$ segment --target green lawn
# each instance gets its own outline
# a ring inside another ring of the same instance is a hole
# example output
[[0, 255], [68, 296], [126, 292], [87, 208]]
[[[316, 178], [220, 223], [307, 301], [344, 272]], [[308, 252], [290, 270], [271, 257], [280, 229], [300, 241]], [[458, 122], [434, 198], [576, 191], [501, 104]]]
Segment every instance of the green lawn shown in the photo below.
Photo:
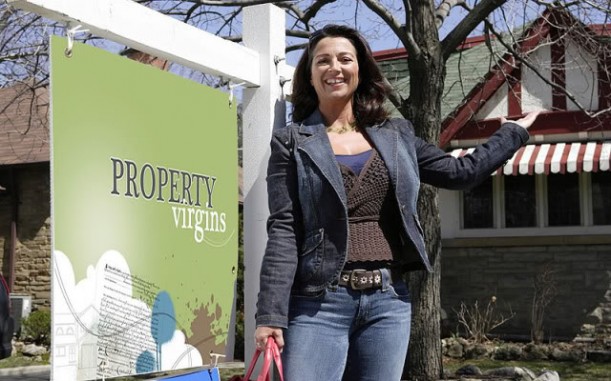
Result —
[[19, 354], [0, 360], [0, 368], [10, 368], [27, 366], [40, 365], [49, 365], [49, 360], [50, 354], [48, 353], [42, 356], [42, 361], [38, 361], [31, 357], [27, 357]]

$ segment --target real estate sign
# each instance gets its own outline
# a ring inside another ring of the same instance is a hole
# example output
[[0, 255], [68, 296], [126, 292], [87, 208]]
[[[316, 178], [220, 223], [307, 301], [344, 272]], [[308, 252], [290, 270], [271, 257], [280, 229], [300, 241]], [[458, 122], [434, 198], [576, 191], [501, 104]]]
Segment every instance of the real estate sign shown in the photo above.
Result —
[[236, 110], [228, 106], [228, 95], [153, 67], [84, 44], [75, 44], [71, 58], [65, 55], [66, 40], [53, 37], [51, 54], [53, 271], [52, 306], [53, 378], [59, 380], [80, 380], [199, 366], [210, 362], [210, 352], [225, 354], [230, 331], [237, 260], [238, 208]]

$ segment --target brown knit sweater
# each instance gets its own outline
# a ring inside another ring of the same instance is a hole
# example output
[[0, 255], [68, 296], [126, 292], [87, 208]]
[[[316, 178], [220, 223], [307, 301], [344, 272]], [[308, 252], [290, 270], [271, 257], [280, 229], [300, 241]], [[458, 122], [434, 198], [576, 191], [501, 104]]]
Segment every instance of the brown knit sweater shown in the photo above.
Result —
[[401, 245], [399, 231], [401, 224], [396, 201], [386, 166], [374, 148], [360, 175], [356, 175], [350, 168], [340, 164], [341, 171], [346, 191], [348, 203], [349, 231], [349, 242], [347, 266], [358, 264], [365, 268], [367, 263], [376, 262], [393, 263], [399, 256]]

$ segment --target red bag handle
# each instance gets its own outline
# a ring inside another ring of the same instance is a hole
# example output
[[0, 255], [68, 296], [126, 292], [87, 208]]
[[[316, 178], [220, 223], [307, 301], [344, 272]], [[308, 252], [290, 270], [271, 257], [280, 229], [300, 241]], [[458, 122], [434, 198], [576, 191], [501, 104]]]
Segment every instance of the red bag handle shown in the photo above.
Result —
[[[270, 381], [270, 370], [272, 361], [276, 364], [280, 378], [280, 381], [284, 381], [283, 374], [283, 370], [280, 353], [279, 349], [273, 337], [269, 336], [267, 341], [265, 349], [263, 366], [259, 375], [257, 381]], [[250, 381], [254, 368], [259, 357], [263, 350], [259, 348], [257, 348], [254, 353], [248, 369], [245, 376], [244, 381]]]

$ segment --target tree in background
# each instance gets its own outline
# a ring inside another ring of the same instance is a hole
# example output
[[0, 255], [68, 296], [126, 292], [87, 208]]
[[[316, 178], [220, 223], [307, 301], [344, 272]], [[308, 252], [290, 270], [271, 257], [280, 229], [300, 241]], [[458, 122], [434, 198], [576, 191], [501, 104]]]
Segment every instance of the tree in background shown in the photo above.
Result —
[[[241, 41], [241, 10], [246, 6], [271, 2], [287, 11], [287, 34], [290, 44], [286, 51], [295, 51], [303, 48], [310, 33], [328, 22], [345, 23], [355, 26], [371, 39], [389, 38], [397, 41], [398, 46], [406, 49], [410, 75], [409, 94], [406, 98], [396, 93], [390, 98], [393, 104], [402, 115], [413, 122], [417, 135], [429, 142], [438, 142], [442, 120], [441, 109], [447, 60], [467, 37], [473, 34], [483, 35], [490, 50], [491, 69], [500, 59], [513, 65], [519, 63], [534, 68], [528, 54], [531, 50], [520, 49], [518, 43], [524, 27], [551, 7], [561, 13], [568, 12], [584, 24], [606, 24], [611, 13], [609, 0], [553, 1], [533, 0], [325, 0], [291, 1], [238, 0], [147, 0], [140, 3], [188, 23], [233, 41]], [[424, 185], [420, 191], [419, 209], [427, 244], [427, 250], [435, 271], [431, 273], [415, 272], [410, 275], [410, 286], [413, 298], [413, 317], [412, 334], [405, 376], [413, 380], [438, 380], [443, 376], [440, 336], [440, 296], [439, 292], [441, 240], [437, 190]], [[3, 2], [0, 7], [0, 88], [26, 82], [31, 89], [48, 84], [47, 55], [47, 34], [64, 34], [63, 27], [36, 16], [17, 11]], [[176, 68], [173, 70], [198, 80], [222, 86], [219, 80]], [[583, 111], [593, 117], [609, 110], [598, 111], [594, 116], [568, 92], [538, 74], [549, 84], [562, 91]], [[593, 38], [580, 23], [570, 31], [587, 41]], [[84, 39], [96, 44], [94, 37], [86, 35]]]

